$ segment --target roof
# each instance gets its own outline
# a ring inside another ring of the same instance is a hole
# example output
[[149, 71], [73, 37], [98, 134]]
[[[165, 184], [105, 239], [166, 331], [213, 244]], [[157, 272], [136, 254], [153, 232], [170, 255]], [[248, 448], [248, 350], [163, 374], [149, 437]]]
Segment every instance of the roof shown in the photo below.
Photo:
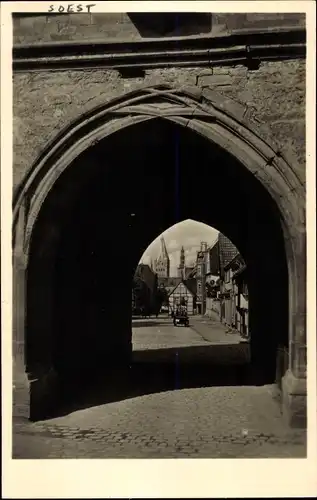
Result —
[[137, 267], [135, 273], [136, 274], [140, 273], [146, 271], [144, 272], [149, 272], [149, 271], [154, 274], [150, 266], [147, 264], [140, 263]]
[[189, 279], [195, 276], [197, 271], [197, 267], [196, 263], [188, 274], [187, 274], [186, 278]]
[[219, 272], [220, 263], [219, 246], [219, 241], [217, 240], [209, 250], [209, 258], [210, 268], [209, 272], [213, 275], [217, 275]]
[[[224, 269], [228, 269], [228, 268], [233, 266], [235, 267], [239, 266], [239, 268], [243, 266], [245, 267], [245, 263], [243, 258], [240, 253], [237, 253], [231, 260], [224, 265]], [[236, 264], [237, 266], [234, 265]]]
[[194, 266], [185, 266], [185, 279], [188, 279], [192, 273], [194, 269]]
[[196, 295], [197, 291], [197, 283], [196, 278], [191, 278], [184, 280], [184, 282], [185, 285], [193, 295]]
[[[183, 283], [183, 284], [191, 294], [191, 295], [195, 295], [196, 292], [193, 291], [193, 286], [192, 288], [188, 282], [190, 280], [181, 280], [172, 290], [169, 294], [170, 296], [176, 290], [181, 283]], [[195, 281], [196, 283], [196, 280]]]
[[243, 258], [240, 253], [237, 253], [233, 258], [233, 259], [224, 266], [224, 270], [232, 269], [233, 273], [232, 278], [235, 279], [240, 279], [240, 276], [243, 280], [243, 276], [245, 271], [247, 267], [245, 262]]
[[182, 278], [180, 277], [158, 277], [158, 286], [164, 285], [165, 288], [178, 286], [177, 285], [182, 281]]
[[[209, 273], [216, 275], [224, 269], [239, 253], [237, 248], [226, 236], [221, 233], [219, 233], [217, 240], [204, 252], [201, 251], [197, 252], [197, 260], [200, 258], [202, 261], [204, 253], [209, 252], [210, 260], [210, 269]], [[190, 271], [186, 277], [190, 278], [195, 276], [197, 272], [197, 262], [193, 269]]]
[[221, 233], [220, 232], [218, 237], [219, 245], [219, 249], [220, 267], [221, 271], [228, 264], [232, 261], [235, 256], [239, 254], [239, 252], [235, 245], [225, 236]]
[[244, 263], [233, 275], [234, 280], [236, 278], [243, 277], [243, 274], [246, 270], [247, 267]]
[[150, 267], [149, 265], [140, 263], [137, 267], [134, 276], [134, 278], [138, 278], [145, 282], [149, 288], [153, 288], [156, 279], [156, 275]]

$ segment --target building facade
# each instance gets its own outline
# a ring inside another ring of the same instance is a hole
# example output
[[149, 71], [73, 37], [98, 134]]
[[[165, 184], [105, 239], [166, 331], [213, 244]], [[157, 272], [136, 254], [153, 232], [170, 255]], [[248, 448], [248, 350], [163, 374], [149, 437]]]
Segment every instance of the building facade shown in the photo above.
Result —
[[211, 247], [207, 249], [205, 256], [206, 266], [206, 315], [210, 317], [214, 317], [220, 320], [220, 301], [219, 297], [220, 285], [220, 269], [219, 246], [219, 238], [218, 238]]
[[240, 254], [235, 258], [235, 262], [232, 263], [233, 269], [233, 273], [234, 295], [235, 307], [236, 313], [234, 326], [243, 338], [248, 339], [250, 338], [249, 321], [249, 294], [247, 281], [246, 274], [246, 266]]
[[201, 242], [200, 250], [197, 252], [196, 265], [196, 281], [197, 285], [196, 304], [198, 314], [204, 314], [206, 306], [206, 293], [205, 289], [206, 283], [205, 257], [207, 250], [207, 242]]
[[[305, 15], [298, 13], [208, 13], [184, 15], [112, 13], [53, 14], [15, 15], [13, 19], [13, 117], [14, 121], [13, 210], [13, 301], [14, 402], [27, 415], [37, 415], [46, 405], [54, 405], [54, 391], [61, 377], [83, 372], [80, 362], [101, 367], [129, 363], [131, 358], [131, 270], [150, 241], [178, 220], [182, 207], [175, 207], [175, 191], [170, 169], [175, 168], [175, 130], [183, 148], [182, 162], [189, 162], [183, 170], [183, 180], [191, 202], [186, 213], [196, 220], [204, 220], [228, 234], [246, 258], [249, 275], [249, 292], [255, 306], [249, 314], [254, 362], [264, 373], [268, 366], [275, 371], [276, 339], [283, 345], [286, 361], [281, 378], [283, 410], [290, 422], [306, 420], [306, 225], [305, 162], [306, 24]], [[92, 304], [96, 326], [93, 344], [84, 321]], [[156, 273], [169, 277], [169, 262], [164, 249]], [[196, 189], [192, 176], [184, 177], [192, 168], [201, 170], [204, 181]], [[112, 201], [114, 194], [130, 201], [127, 213]], [[118, 234], [117, 227], [122, 228], [122, 239], [109, 249], [109, 241], [116, 239], [102, 233]], [[114, 284], [108, 298], [103, 296], [106, 277]], [[203, 150], [201, 164], [186, 148], [190, 143], [192, 151]], [[111, 321], [116, 334], [103, 336]], [[124, 263], [118, 268], [103, 265], [114, 260]], [[131, 263], [126, 256], [126, 240], [130, 245]], [[213, 182], [218, 186], [211, 196], [208, 190]], [[78, 261], [85, 272], [78, 276]], [[55, 271], [54, 262], [59, 264], [59, 275]], [[132, 151], [137, 161], [131, 162]], [[131, 223], [130, 213], [136, 214]], [[202, 306], [201, 284], [199, 295]]]
[[249, 310], [248, 299], [248, 288], [246, 278], [246, 265], [238, 250], [228, 238], [219, 232], [217, 240], [212, 247], [205, 252], [206, 286], [206, 314], [212, 317], [214, 316], [222, 322], [230, 329], [234, 329], [240, 333], [244, 338], [249, 338], [248, 315]]
[[182, 306], [186, 307], [188, 315], [193, 315], [195, 312], [195, 292], [193, 288], [193, 284], [189, 283], [184, 280], [179, 283], [169, 294], [169, 307], [170, 311], [174, 311], [175, 312], [178, 307]]

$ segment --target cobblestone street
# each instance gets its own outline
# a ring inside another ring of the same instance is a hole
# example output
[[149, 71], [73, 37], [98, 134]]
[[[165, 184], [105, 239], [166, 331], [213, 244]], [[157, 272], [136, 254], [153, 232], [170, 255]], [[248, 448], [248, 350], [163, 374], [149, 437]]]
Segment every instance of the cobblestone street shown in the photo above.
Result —
[[[160, 387], [151, 391], [140, 391], [136, 396], [132, 394], [104, 404], [83, 408], [49, 420], [33, 423], [18, 420], [14, 421], [13, 458], [190, 458], [265, 458], [304, 457], [306, 452], [304, 431], [286, 429], [277, 404], [272, 397], [273, 386], [206, 385], [194, 382], [192, 387], [182, 383], [182, 364], [194, 363], [194, 368], [202, 357], [202, 352], [206, 351], [204, 361], [209, 355], [211, 364], [222, 348], [223, 364], [244, 364], [247, 359], [247, 344], [240, 343], [238, 335], [227, 334], [223, 326], [213, 322], [195, 318], [189, 328], [173, 328], [169, 319], [145, 320], [135, 323], [133, 333], [134, 362], [143, 362], [142, 353], [150, 357], [150, 364], [156, 362], [163, 371], [166, 362], [174, 361], [175, 386], [171, 388]], [[181, 364], [177, 372], [177, 362]], [[183, 356], [182, 349], [188, 354]]]

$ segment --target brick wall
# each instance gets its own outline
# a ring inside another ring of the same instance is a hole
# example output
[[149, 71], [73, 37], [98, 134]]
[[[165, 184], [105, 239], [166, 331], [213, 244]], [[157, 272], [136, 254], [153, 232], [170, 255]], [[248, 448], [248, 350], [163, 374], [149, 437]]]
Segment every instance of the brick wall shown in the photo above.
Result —
[[178, 85], [199, 85], [204, 88], [212, 88], [242, 103], [247, 103], [253, 110], [255, 119], [266, 124], [269, 128], [269, 132], [276, 142], [294, 154], [302, 168], [301, 172], [304, 177], [305, 160], [305, 60], [292, 60], [291, 61], [262, 63], [259, 70], [249, 72], [245, 67], [204, 69], [199, 67], [187, 69], [177, 68], [155, 69], [146, 71], [144, 78], [121, 78], [117, 71], [101, 69], [45, 72], [22, 72], [14, 74], [14, 103], [13, 107], [14, 125], [14, 186], [18, 184], [25, 173], [49, 141], [64, 127], [80, 117], [82, 113], [125, 93], [144, 85], [164, 83]]

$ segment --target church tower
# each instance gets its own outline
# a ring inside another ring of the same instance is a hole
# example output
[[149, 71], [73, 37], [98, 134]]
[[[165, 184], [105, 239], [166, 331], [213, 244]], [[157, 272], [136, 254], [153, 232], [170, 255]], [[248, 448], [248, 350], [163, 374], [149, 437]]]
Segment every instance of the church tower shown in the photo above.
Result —
[[158, 277], [161, 278], [169, 278], [170, 276], [170, 261], [167, 250], [164, 238], [162, 236], [161, 238], [161, 249], [160, 254], [158, 258], [155, 262], [155, 271]]
[[185, 279], [185, 251], [183, 246], [182, 245], [180, 256], [180, 263], [178, 269], [178, 277]]

